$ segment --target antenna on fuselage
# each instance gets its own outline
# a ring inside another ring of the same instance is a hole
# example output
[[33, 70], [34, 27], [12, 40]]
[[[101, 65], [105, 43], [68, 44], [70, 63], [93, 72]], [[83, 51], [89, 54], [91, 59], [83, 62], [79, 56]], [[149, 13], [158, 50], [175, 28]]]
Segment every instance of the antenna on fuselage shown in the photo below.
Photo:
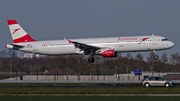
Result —
[[153, 32], [152, 35], [153, 36], [154, 36]]

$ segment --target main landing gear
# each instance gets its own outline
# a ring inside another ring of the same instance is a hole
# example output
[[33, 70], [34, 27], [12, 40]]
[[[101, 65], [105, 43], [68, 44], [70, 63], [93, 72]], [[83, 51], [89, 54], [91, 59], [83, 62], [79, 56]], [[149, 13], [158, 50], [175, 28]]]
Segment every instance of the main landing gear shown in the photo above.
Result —
[[154, 59], [157, 59], [158, 58], [156, 52], [156, 50], [153, 51], [154, 57]]
[[96, 60], [92, 57], [94, 56], [92, 55], [88, 58], [88, 62], [90, 62], [92, 63]]

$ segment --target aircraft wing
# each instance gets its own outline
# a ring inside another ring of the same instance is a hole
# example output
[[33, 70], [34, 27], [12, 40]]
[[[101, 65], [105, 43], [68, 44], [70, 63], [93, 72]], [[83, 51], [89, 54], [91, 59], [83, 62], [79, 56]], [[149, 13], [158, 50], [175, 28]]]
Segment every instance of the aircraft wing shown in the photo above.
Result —
[[75, 47], [75, 48], [79, 48], [81, 50], [79, 51], [84, 51], [84, 53], [88, 55], [89, 54], [92, 52], [94, 52], [99, 49], [101, 49], [101, 47], [90, 45], [89, 45], [82, 43], [74, 41], [69, 40], [68, 39], [69, 43], [73, 43]]

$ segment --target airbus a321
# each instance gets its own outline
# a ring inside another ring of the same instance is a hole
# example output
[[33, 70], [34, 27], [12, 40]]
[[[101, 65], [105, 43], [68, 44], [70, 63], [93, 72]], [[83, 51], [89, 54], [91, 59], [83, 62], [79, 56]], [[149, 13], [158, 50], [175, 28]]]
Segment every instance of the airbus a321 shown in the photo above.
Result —
[[93, 62], [96, 60], [92, 57], [95, 55], [100, 55], [104, 57], [116, 57], [118, 52], [131, 52], [146, 51], [150, 51], [163, 50], [171, 48], [174, 46], [174, 43], [165, 38], [166, 37], [152, 35], [146, 36], [134, 36], [116, 37], [96, 38], [71, 39], [67, 40], [66, 39], [60, 40], [52, 40], [38, 41], [33, 38], [18, 24], [16, 20], [7, 20], [12, 38], [13, 39], [13, 43], [9, 44], [6, 45], [6, 47], [11, 49], [38, 54], [51, 55], [67, 55], [80, 54], [89, 55], [88, 62]]

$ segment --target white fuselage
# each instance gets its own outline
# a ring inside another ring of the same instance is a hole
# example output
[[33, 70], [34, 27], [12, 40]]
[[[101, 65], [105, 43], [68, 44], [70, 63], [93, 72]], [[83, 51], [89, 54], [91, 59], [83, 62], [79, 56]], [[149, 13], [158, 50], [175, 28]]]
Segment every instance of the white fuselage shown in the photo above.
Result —
[[[156, 36], [152, 35], [154, 36], [137, 36], [119, 37], [101, 38], [95, 38], [77, 39], [72, 39], [70, 40], [75, 41], [89, 45], [96, 46], [104, 48], [109, 48], [113, 49], [117, 52], [130, 52], [143, 51], [158, 50], [162, 50], [170, 48], [174, 46], [174, 43], [164, 38], [166, 37]], [[25, 46], [23, 47], [25, 48], [21, 48], [18, 50], [22, 51], [34, 53], [50, 55], [61, 55], [80, 54], [84, 54], [84, 52], [77, 48], [75, 48], [74, 44], [68, 42], [68, 40], [50, 40], [48, 41], [37, 41], [29, 42], [15, 43], [13, 44]], [[11, 48], [11, 47], [7, 45], [7, 48]]]

